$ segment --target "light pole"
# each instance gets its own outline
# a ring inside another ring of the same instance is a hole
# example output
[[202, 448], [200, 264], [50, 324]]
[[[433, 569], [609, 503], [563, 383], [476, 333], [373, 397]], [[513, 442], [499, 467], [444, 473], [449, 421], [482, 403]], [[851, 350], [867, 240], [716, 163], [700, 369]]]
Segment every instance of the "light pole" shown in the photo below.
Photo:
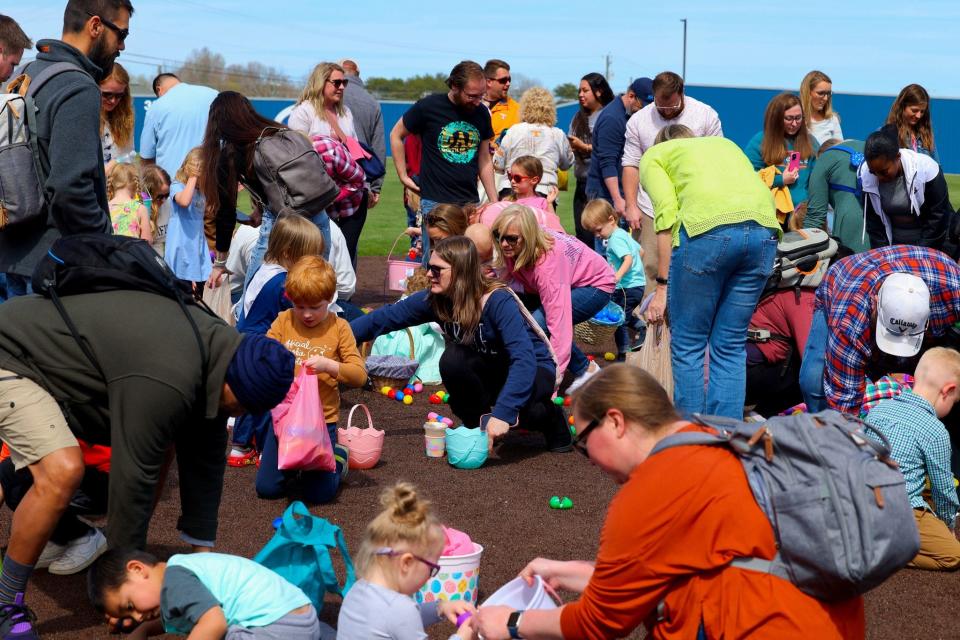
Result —
[[686, 69], [687, 47], [687, 19], [684, 18], [680, 20], [683, 24], [683, 43], [682, 74], [682, 78], [685, 82]]

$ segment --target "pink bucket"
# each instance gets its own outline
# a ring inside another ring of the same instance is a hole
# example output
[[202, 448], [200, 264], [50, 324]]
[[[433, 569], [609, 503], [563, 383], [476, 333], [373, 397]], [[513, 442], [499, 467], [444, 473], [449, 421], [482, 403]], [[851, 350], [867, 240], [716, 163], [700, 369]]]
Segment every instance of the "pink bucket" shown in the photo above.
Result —
[[[338, 442], [348, 447], [349, 451], [349, 468], [354, 469], [369, 469], [374, 467], [380, 459], [383, 447], [385, 432], [374, 428], [371, 415], [366, 405], [358, 404], [352, 407], [348, 416], [347, 429], [338, 429]], [[354, 410], [362, 408], [367, 417], [368, 427], [363, 429], [353, 426], [352, 421]]]

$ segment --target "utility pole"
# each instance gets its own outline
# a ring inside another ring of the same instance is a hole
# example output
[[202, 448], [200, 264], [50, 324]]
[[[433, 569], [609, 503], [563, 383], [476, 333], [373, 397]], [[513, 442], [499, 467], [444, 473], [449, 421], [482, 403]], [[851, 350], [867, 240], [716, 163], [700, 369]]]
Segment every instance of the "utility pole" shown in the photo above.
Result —
[[685, 18], [680, 20], [683, 24], [683, 47], [682, 68], [682, 72], [681, 76], [685, 83], [686, 70], [687, 48], [687, 19]]
[[605, 57], [605, 77], [608, 83], [612, 80], [611, 71], [611, 55], [608, 53]]

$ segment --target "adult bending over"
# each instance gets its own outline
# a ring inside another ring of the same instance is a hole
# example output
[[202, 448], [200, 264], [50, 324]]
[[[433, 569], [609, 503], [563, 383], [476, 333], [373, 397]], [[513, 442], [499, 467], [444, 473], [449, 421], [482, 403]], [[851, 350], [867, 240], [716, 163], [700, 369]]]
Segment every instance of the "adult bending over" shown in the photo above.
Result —
[[567, 390], [572, 392], [599, 370], [599, 365], [590, 362], [573, 342], [573, 326], [592, 317], [608, 303], [615, 286], [615, 274], [603, 256], [592, 250], [574, 237], [541, 227], [533, 211], [526, 206], [514, 205], [504, 210], [495, 221], [492, 230], [499, 247], [506, 271], [505, 275], [522, 285], [526, 293], [539, 295], [541, 306], [533, 311], [533, 315], [550, 336], [550, 342], [558, 358], [558, 380], [568, 368], [575, 378]]
[[447, 340], [439, 365], [441, 377], [450, 394], [450, 407], [466, 426], [479, 426], [481, 415], [492, 414], [486, 427], [491, 438], [499, 438], [516, 425], [544, 432], [547, 448], [558, 452], [570, 450], [571, 438], [561, 410], [550, 401], [555, 389], [556, 364], [549, 342], [509, 289], [481, 274], [479, 258], [474, 244], [464, 237], [450, 237], [437, 242], [428, 264], [432, 286], [355, 320], [350, 324], [358, 342], [364, 342], [388, 332], [429, 322], [439, 323]]
[[643, 623], [650, 637], [657, 639], [702, 638], [851, 639], [864, 637], [863, 600], [860, 596], [827, 604], [803, 593], [787, 580], [768, 574], [729, 566], [734, 558], [754, 557], [771, 560], [778, 551], [772, 527], [753, 497], [739, 460], [725, 448], [704, 446], [671, 448], [651, 456], [650, 452], [660, 440], [675, 433], [711, 430], [681, 420], [663, 389], [643, 370], [624, 364], [614, 364], [583, 386], [573, 399], [575, 446], [622, 487], [610, 503], [595, 562], [534, 559], [520, 573], [528, 582], [538, 575], [553, 587], [581, 593], [580, 599], [554, 610], [528, 610], [513, 618], [518, 635], [509, 632], [510, 607], [486, 606], [477, 613], [477, 629], [486, 640], [584, 638], [593, 640], [623, 638]]
[[948, 229], [954, 215], [944, 174], [938, 163], [929, 156], [907, 149], [899, 149], [895, 140], [882, 132], [875, 132], [867, 138], [864, 149], [864, 161], [858, 172], [864, 196], [864, 212], [866, 229], [872, 248], [900, 244], [919, 245], [947, 251]]
[[[742, 418], [745, 383], [745, 340], [749, 322], [774, 263], [779, 228], [772, 197], [740, 149], [728, 139], [716, 137], [693, 138], [689, 129], [682, 125], [672, 125], [661, 130], [655, 145], [644, 154], [640, 167], [643, 187], [653, 201], [658, 244], [657, 288], [646, 315], [648, 322], [664, 321], [664, 312], [669, 310], [674, 391], [674, 400], [679, 410]], [[704, 353], [710, 347], [709, 383], [704, 394]]]
[[[237, 92], [226, 91], [219, 94], [211, 104], [207, 126], [202, 147], [202, 174], [198, 183], [207, 203], [207, 210], [216, 213], [216, 253], [212, 271], [208, 281], [209, 286], [219, 286], [221, 277], [226, 271], [226, 263], [236, 222], [236, 209], [238, 186], [242, 184], [265, 204], [264, 187], [253, 167], [254, 152], [257, 140], [262, 136], [269, 136], [286, 127], [257, 113], [248, 99]], [[259, 239], [251, 254], [247, 274], [247, 282], [258, 269], [266, 251], [270, 233], [278, 213], [263, 209]], [[329, 227], [330, 219], [326, 211], [318, 211], [311, 218], [324, 236], [324, 257], [328, 259], [331, 242]]]

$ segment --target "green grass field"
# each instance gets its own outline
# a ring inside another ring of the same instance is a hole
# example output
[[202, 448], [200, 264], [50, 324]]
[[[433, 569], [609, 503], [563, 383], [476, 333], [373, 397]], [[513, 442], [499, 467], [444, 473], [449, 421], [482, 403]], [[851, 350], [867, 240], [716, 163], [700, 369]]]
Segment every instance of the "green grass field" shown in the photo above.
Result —
[[[388, 158], [386, 175], [379, 204], [369, 212], [359, 245], [359, 253], [363, 256], [386, 256], [397, 237], [406, 227], [406, 214], [403, 206], [402, 188], [393, 166], [392, 160]], [[572, 200], [575, 187], [574, 179], [571, 175], [570, 190], [560, 194], [558, 213], [565, 228], [572, 233], [574, 228], [572, 216]], [[955, 209], [960, 205], [960, 174], [948, 174], [946, 178], [950, 192], [951, 201]], [[249, 198], [246, 193], [242, 192], [238, 201], [239, 209], [246, 211], [250, 210]], [[397, 245], [401, 248], [408, 245], [402, 241]]]

